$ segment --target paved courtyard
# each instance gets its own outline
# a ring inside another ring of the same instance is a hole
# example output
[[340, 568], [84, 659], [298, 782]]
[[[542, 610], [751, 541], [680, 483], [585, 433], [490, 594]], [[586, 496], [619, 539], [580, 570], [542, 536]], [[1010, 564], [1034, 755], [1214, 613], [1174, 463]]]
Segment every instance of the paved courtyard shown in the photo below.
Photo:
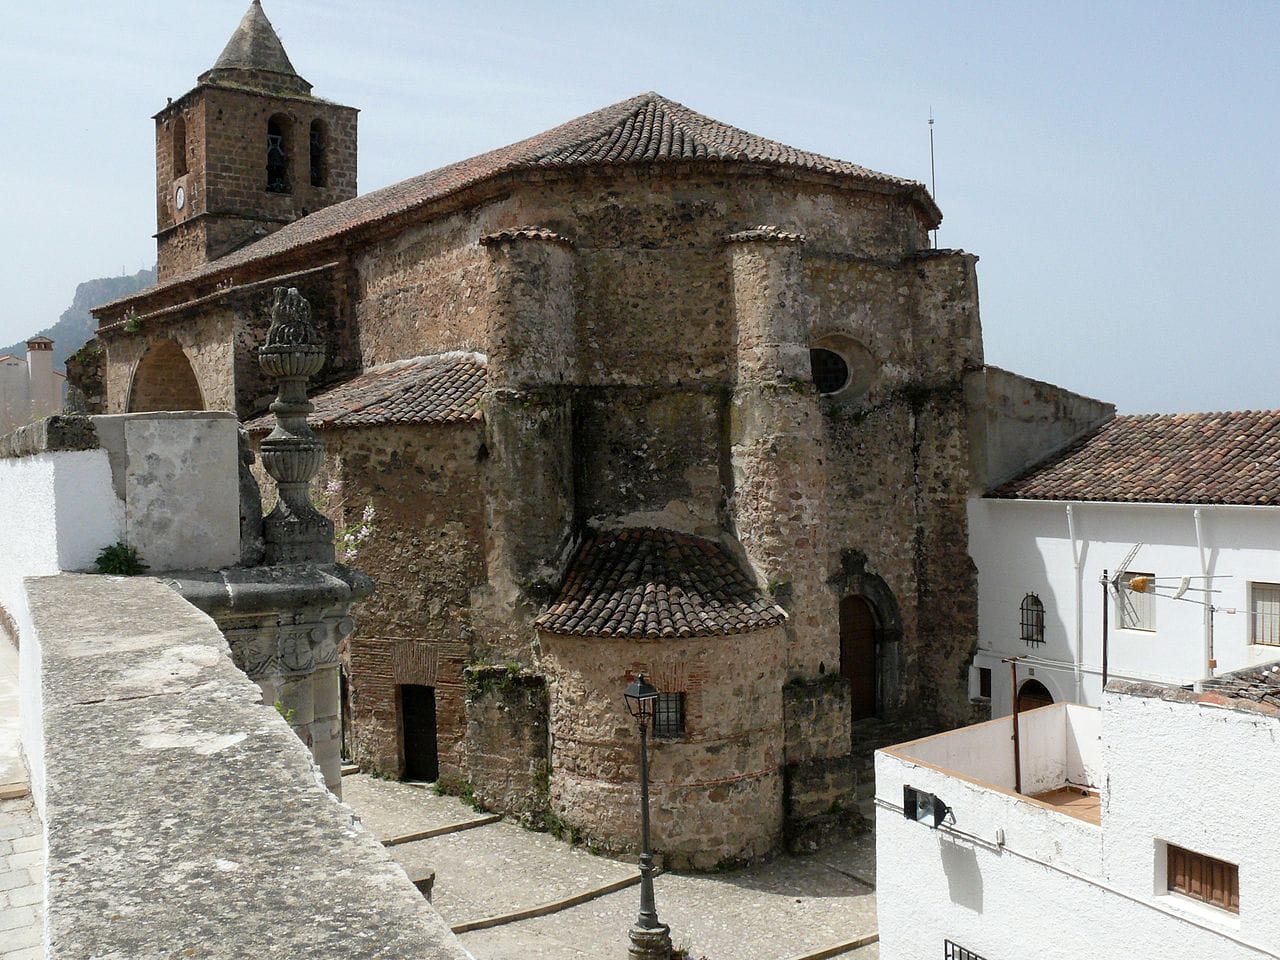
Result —
[[[344, 798], [411, 874], [428, 865], [436, 871], [433, 903], [476, 960], [523, 960], [531, 955], [548, 960], [598, 960], [600, 956], [625, 955], [626, 931], [638, 911], [635, 861], [600, 856], [472, 810], [456, 798], [436, 796], [432, 788], [353, 775], [344, 778]], [[654, 882], [660, 917], [671, 926], [674, 945], [688, 949], [690, 957], [712, 960], [788, 960], [837, 956], [861, 960], [876, 959], [873, 842], [867, 835], [809, 857], [782, 857], [746, 869], [710, 874], [663, 874]]]

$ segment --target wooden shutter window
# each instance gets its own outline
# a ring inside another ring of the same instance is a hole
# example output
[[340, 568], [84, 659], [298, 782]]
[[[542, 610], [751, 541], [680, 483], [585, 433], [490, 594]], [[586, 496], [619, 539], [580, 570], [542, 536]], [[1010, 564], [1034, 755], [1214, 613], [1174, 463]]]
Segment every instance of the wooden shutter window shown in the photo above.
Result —
[[1234, 864], [1168, 844], [1167, 849], [1167, 870], [1169, 890], [1233, 913], [1239, 914], [1239, 867]]

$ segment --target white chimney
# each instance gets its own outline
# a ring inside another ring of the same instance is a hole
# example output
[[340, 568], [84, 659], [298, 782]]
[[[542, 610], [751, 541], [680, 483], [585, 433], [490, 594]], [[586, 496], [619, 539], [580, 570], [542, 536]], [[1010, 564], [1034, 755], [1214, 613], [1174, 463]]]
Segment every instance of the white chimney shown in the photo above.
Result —
[[54, 340], [37, 335], [26, 342], [28, 354], [27, 359], [30, 382], [31, 420], [43, 418], [58, 412], [60, 408], [59, 387], [55, 380], [53, 369], [53, 352]]

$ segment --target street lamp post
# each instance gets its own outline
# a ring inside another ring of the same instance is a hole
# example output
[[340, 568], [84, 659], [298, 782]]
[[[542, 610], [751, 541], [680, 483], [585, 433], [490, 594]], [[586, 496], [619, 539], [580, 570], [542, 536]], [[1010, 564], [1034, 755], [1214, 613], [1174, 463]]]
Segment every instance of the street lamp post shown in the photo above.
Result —
[[672, 949], [669, 927], [658, 920], [653, 885], [654, 866], [650, 845], [650, 830], [647, 743], [648, 728], [659, 693], [640, 673], [627, 687], [624, 696], [628, 711], [637, 720], [640, 736], [641, 815], [642, 850], [639, 859], [641, 879], [640, 909], [638, 919], [629, 931], [630, 943], [628, 955], [631, 960], [670, 960]]

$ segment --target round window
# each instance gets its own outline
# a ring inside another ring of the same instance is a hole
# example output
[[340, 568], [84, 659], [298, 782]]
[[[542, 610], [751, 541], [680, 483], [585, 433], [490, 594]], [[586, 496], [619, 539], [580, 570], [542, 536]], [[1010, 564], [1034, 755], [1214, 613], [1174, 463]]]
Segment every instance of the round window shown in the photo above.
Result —
[[813, 381], [820, 394], [833, 394], [843, 390], [849, 381], [850, 373], [848, 364], [842, 356], [834, 351], [822, 348], [812, 348], [810, 352], [811, 366]]

